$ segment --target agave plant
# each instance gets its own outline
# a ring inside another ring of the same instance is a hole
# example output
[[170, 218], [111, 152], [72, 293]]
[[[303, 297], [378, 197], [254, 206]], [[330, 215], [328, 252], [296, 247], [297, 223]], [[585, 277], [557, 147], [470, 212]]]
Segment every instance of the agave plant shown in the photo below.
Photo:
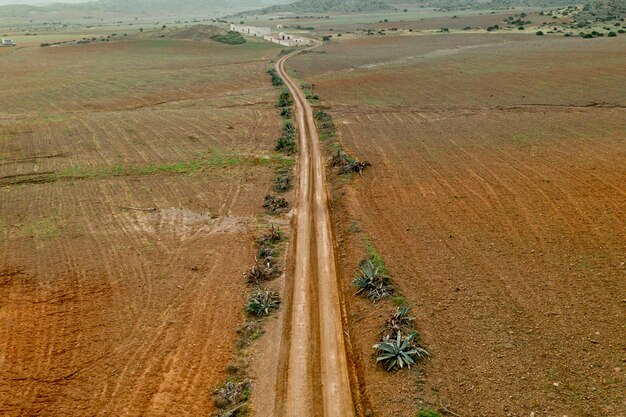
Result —
[[278, 175], [275, 179], [274, 183], [273, 190], [278, 193], [282, 193], [288, 191], [292, 188], [293, 178], [292, 176], [288, 174], [283, 174], [285, 175]]
[[283, 235], [279, 227], [272, 224], [265, 236], [267, 241], [268, 241], [273, 244], [277, 243], [281, 241], [283, 237]]
[[412, 341], [415, 335], [415, 333], [409, 335], [403, 338], [399, 330], [395, 339], [385, 336], [382, 341], [374, 346], [377, 351], [377, 362], [382, 362], [388, 372], [392, 371], [397, 368], [403, 369], [405, 365], [409, 368], [414, 365], [416, 359], [424, 358], [430, 356], [429, 352], [425, 349], [415, 345]]
[[372, 165], [366, 161], [360, 161], [356, 158], [345, 156], [344, 158], [345, 162], [340, 168], [340, 174], [357, 173], [361, 174], [368, 167]]
[[246, 306], [246, 311], [250, 314], [256, 316], [264, 316], [269, 315], [272, 310], [277, 309], [280, 304], [280, 297], [275, 291], [271, 291], [266, 289], [264, 290], [259, 289], [252, 293], [249, 298], [248, 302]]
[[357, 275], [353, 281], [353, 285], [357, 288], [356, 295], [365, 294], [371, 299], [375, 301], [385, 298], [393, 294], [394, 289], [390, 284], [390, 278], [382, 271], [382, 267], [369, 260], [363, 261]]
[[410, 325], [414, 318], [408, 315], [411, 309], [412, 308], [405, 305], [396, 308], [388, 319], [386, 324], [388, 328], [394, 330], [394, 332], [400, 330], [404, 327]]
[[269, 213], [274, 214], [284, 211], [288, 206], [288, 202], [283, 198], [277, 197], [273, 195], [269, 194], [265, 196], [264, 201], [263, 207], [266, 208]]
[[297, 149], [295, 138], [294, 136], [290, 135], [283, 134], [277, 141], [275, 148], [276, 151], [281, 151], [288, 154], [292, 154], [296, 152], [296, 147]]
[[357, 173], [361, 174], [368, 167], [372, 165], [366, 161], [361, 161], [348, 155], [344, 151], [338, 150], [336, 154], [333, 155], [331, 162], [332, 166], [339, 169], [339, 174]]
[[257, 258], [255, 265], [248, 270], [246, 274], [247, 281], [251, 284], [257, 284], [263, 281], [267, 281], [273, 279], [281, 273], [274, 263], [273, 258], [267, 257], [260, 261]]
[[279, 229], [281, 228], [272, 224], [268, 231], [259, 237], [256, 242], [259, 247], [266, 246], [270, 246], [280, 242], [283, 238], [283, 232]]
[[275, 251], [273, 247], [266, 245], [262, 245], [259, 249], [259, 250], [258, 254], [261, 259], [266, 260], [273, 261], [273, 258], [275, 254]]

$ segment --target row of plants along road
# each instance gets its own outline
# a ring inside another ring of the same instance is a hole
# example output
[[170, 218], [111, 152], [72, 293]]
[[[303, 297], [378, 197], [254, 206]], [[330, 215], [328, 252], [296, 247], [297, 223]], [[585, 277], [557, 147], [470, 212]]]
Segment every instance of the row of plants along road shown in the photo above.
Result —
[[[376, 250], [369, 239], [365, 237], [366, 254], [359, 263], [352, 282], [356, 296], [364, 298], [374, 303], [382, 303], [391, 310], [381, 329], [374, 347], [373, 359], [387, 372], [397, 372], [409, 369], [421, 361], [430, 357], [430, 353], [421, 343], [419, 334], [415, 326], [415, 319], [410, 315], [411, 307], [407, 305], [405, 299], [394, 285], [391, 275], [382, 257]], [[348, 179], [352, 176], [360, 176], [372, 165], [367, 161], [363, 161], [347, 153], [341, 145], [332, 116], [325, 109], [321, 108], [319, 95], [313, 93], [314, 85], [302, 82], [301, 86], [309, 102], [316, 107], [315, 118], [321, 141], [327, 143], [331, 151], [329, 167], [335, 175]], [[456, 415], [443, 404], [438, 410], [423, 408], [417, 412], [416, 417], [441, 417], [440, 413]], [[348, 230], [352, 231], [361, 231], [354, 223]]]
[[213, 390], [213, 402], [217, 409], [213, 416], [224, 417], [244, 416], [249, 414], [249, 404], [252, 388], [252, 381], [248, 376], [249, 354], [247, 350], [252, 342], [264, 335], [264, 319], [278, 309], [281, 303], [280, 294], [272, 287], [271, 282], [278, 278], [282, 273], [281, 262], [281, 254], [285, 245], [284, 233], [276, 226], [272, 224], [267, 231], [255, 240], [256, 251], [254, 264], [245, 272], [245, 279], [250, 291], [245, 307], [247, 318], [243, 325], [238, 329], [237, 355], [234, 360], [226, 369], [228, 376], [226, 381]]
[[[284, 256], [286, 244], [285, 236], [278, 226], [271, 224], [268, 230], [255, 240], [255, 263], [245, 272], [245, 279], [250, 291], [245, 307], [247, 319], [238, 331], [237, 354], [233, 363], [227, 367], [228, 380], [213, 390], [213, 400], [217, 410], [213, 415], [217, 417], [227, 417], [244, 416], [249, 414], [249, 404], [252, 388], [252, 381], [247, 374], [249, 355], [247, 350], [252, 342], [264, 334], [264, 319], [280, 307], [281, 298], [273, 283], [283, 272]], [[287, 89], [283, 87], [283, 81], [272, 67], [268, 72], [275, 87], [282, 87], [279, 96], [277, 106], [283, 119], [283, 133], [277, 140], [274, 150], [284, 155], [276, 169], [276, 175], [272, 189], [273, 193], [268, 194], [264, 197], [263, 206], [268, 216], [275, 218], [285, 213], [289, 208], [289, 203], [283, 195], [292, 189], [294, 180], [293, 167], [294, 157], [297, 150], [295, 126], [292, 119], [293, 111], [293, 101]]]

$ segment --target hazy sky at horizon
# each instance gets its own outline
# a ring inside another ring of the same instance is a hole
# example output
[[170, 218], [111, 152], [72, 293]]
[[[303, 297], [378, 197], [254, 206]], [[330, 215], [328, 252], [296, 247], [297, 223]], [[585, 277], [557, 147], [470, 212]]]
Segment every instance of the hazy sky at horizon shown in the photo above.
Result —
[[68, 3], [76, 3], [85, 2], [91, 0], [0, 0], [0, 5], [19, 4], [25, 4], [38, 6], [61, 2]]

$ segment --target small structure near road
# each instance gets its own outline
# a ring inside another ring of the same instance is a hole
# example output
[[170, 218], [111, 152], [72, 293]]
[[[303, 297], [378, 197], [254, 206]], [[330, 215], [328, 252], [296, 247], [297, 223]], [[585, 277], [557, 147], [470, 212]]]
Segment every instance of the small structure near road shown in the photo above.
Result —
[[0, 45], [3, 46], [16, 46], [16, 44], [13, 40], [6, 38], [2, 38]]
[[307, 38], [295, 36], [290, 34], [286, 34], [285, 32], [281, 32], [276, 36], [264, 36], [265, 40], [285, 46], [293, 47], [296, 46], [305, 46], [310, 45], [311, 41]]
[[230, 24], [230, 31], [240, 33], [247, 36], [260, 37], [267, 41], [275, 43], [284, 46], [292, 47], [299, 46], [305, 46], [310, 45], [311, 41], [310, 39], [289, 34], [282, 32], [278, 34], [272, 33], [271, 28], [267, 27], [259, 27], [243, 25]]
[[245, 35], [259, 37], [269, 36], [271, 33], [271, 29], [268, 27], [259, 27], [243, 25], [239, 25], [231, 24], [230, 27], [230, 31], [237, 32]]

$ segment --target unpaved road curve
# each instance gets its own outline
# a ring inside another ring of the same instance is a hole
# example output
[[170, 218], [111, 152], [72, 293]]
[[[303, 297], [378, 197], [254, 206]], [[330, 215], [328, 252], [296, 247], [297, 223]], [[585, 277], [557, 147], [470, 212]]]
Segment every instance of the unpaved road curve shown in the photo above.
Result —
[[285, 333], [282, 345], [283, 364], [279, 374], [276, 410], [277, 416], [298, 417], [320, 416], [329, 417], [351, 417], [355, 414], [351, 391], [349, 370], [342, 325], [342, 309], [336, 267], [323, 155], [312, 109], [296, 82], [291, 79], [285, 68], [286, 61], [298, 52], [280, 58], [276, 65], [276, 69], [289, 89], [294, 100], [299, 140], [298, 184], [291, 257], [292, 282], [288, 287], [291, 291], [291, 299], [287, 301]]

